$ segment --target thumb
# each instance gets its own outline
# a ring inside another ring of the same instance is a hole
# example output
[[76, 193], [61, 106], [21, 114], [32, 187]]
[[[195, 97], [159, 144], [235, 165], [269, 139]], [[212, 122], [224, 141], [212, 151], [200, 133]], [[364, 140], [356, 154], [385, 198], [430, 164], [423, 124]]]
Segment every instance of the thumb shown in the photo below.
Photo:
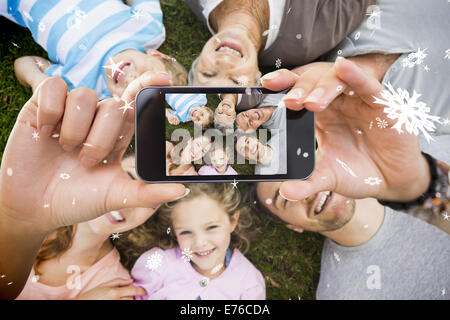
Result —
[[313, 174], [309, 179], [305, 180], [300, 180], [286, 181], [281, 184], [279, 188], [280, 196], [287, 200], [292, 201], [296, 201], [303, 200], [323, 191], [334, 190], [334, 176], [330, 171], [327, 175], [326, 171], [316, 167], [316, 168]]
[[336, 73], [339, 78], [350, 86], [358, 95], [365, 102], [369, 105], [379, 109], [379, 105], [374, 104], [374, 97], [379, 97], [380, 93], [385, 89], [382, 85], [375, 77], [368, 74], [362, 69], [353, 62], [344, 58], [340, 57], [335, 61], [335, 67]]
[[139, 207], [150, 208], [155, 208], [165, 202], [169, 202], [177, 200], [183, 197], [189, 193], [189, 189], [185, 188], [185, 186], [181, 184], [148, 184], [141, 181], [135, 181], [127, 178], [123, 178], [117, 183], [113, 183], [106, 200], [106, 211], [121, 209], [122, 208], [135, 208]]

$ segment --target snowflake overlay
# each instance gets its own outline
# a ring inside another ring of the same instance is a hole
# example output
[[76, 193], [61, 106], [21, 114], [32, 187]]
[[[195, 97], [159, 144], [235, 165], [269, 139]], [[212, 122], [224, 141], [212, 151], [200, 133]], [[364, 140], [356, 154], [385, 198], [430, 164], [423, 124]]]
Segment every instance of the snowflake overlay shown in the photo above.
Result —
[[162, 262], [163, 258], [162, 255], [157, 252], [156, 252], [147, 258], [146, 267], [152, 271], [154, 271], [162, 266]]
[[377, 124], [377, 126], [382, 129], [386, 128], [388, 125], [387, 121], [383, 119], [381, 119], [378, 117], [376, 118]]
[[364, 180], [365, 184], [371, 185], [371, 186], [375, 185], [379, 185], [382, 181], [380, 178], [376, 177], [369, 177]]
[[445, 59], [449, 59], [450, 61], [450, 49], [447, 49], [445, 52]]
[[338, 254], [335, 252], [333, 254], [335, 259], [336, 259], [337, 262], [340, 262], [340, 258]]
[[184, 248], [182, 252], [182, 259], [186, 262], [190, 262], [191, 258], [192, 260], [193, 254], [192, 250], [189, 249], [191, 248]]
[[282, 63], [280, 58], [278, 58], [277, 60], [276, 58], [275, 64], [276, 68], [280, 68]]
[[435, 131], [435, 124], [432, 122], [439, 122], [439, 117], [429, 115], [430, 108], [426, 107], [426, 103], [417, 101], [421, 94], [414, 92], [411, 98], [409, 92], [399, 87], [396, 92], [395, 90], [389, 82], [387, 85], [387, 90], [383, 90], [381, 93], [382, 99], [375, 97], [375, 104], [382, 104], [387, 106], [384, 110], [388, 118], [393, 120], [398, 119], [396, 123], [392, 128], [397, 130], [399, 134], [403, 133], [402, 126], [405, 125], [405, 128], [408, 133], [413, 133], [417, 136], [421, 130], [429, 144], [430, 140], [434, 140], [429, 133]]
[[354, 177], [358, 177], [357, 176], [350, 167], [341, 160], [337, 158], [336, 157], [336, 161], [341, 165], [341, 167], [351, 175]]
[[415, 52], [409, 53], [407, 57], [403, 59], [401, 63], [403, 68], [413, 68], [414, 66], [422, 64], [424, 60], [427, 56], [428, 54], [424, 52], [428, 49], [421, 50], [420, 48]]

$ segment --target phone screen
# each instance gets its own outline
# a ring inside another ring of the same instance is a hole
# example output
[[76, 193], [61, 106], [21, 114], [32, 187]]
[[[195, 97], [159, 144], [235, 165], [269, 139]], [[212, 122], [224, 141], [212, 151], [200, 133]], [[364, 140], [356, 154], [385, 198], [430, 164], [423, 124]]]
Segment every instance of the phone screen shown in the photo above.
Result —
[[286, 107], [282, 101], [284, 93], [258, 95], [230, 93], [217, 94], [199, 93], [166, 93], [164, 100], [166, 121], [165, 132], [166, 176], [187, 176], [264, 175], [287, 174], [287, 148]]

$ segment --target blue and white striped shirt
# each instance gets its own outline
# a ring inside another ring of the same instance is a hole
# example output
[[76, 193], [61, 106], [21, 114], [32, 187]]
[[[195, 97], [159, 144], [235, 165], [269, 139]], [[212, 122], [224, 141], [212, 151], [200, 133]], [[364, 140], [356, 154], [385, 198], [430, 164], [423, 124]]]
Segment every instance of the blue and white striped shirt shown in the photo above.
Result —
[[173, 110], [172, 114], [176, 115], [178, 119], [182, 122], [186, 122], [191, 121], [190, 114], [189, 116], [189, 111], [192, 107], [199, 106], [203, 106], [207, 104], [206, 94], [190, 94], [176, 93], [174, 94], [166, 94], [166, 101]]
[[127, 49], [132, 49], [144, 52], [149, 49], [156, 49], [165, 41], [165, 29], [162, 23], [162, 13], [159, 0], [138, 0], [130, 7], [118, 0], [4, 0], [0, 2], [0, 14], [24, 27], [29, 28], [35, 41], [47, 51], [49, 58], [54, 64], [46, 70], [46, 75], [62, 77], [67, 83], [70, 90], [79, 87], [87, 87], [95, 90], [100, 99], [111, 96], [106, 87], [106, 75], [103, 66], [107, 63], [109, 58]]

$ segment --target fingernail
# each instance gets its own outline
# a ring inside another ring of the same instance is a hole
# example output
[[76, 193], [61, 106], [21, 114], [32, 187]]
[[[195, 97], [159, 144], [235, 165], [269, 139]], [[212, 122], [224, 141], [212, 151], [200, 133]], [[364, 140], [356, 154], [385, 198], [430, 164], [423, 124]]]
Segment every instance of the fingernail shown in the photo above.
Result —
[[286, 197], [281, 193], [281, 190], [279, 190], [279, 195], [284, 199], [288, 201], [295, 202], [299, 200], [293, 200]]
[[75, 148], [75, 146], [72, 146], [63, 144], [62, 146], [63, 150], [67, 151], [65, 152], [70, 152], [74, 150]]
[[335, 61], [344, 60], [345, 60], [345, 58], [341, 56], [338, 56]]
[[42, 126], [40, 131], [42, 135], [50, 137], [52, 135], [54, 128], [54, 126], [50, 125], [45, 125], [43, 126]]
[[274, 71], [276, 72], [272, 72], [268, 73], [262, 77], [261, 76], [261, 81], [266, 80], [270, 80], [275, 78], [279, 76], [278, 72]]
[[305, 94], [305, 91], [301, 88], [294, 88], [287, 94], [285, 96], [283, 100], [295, 100], [299, 101]]
[[98, 161], [94, 159], [86, 156], [83, 156], [80, 160], [81, 163], [88, 167], [90, 167], [94, 166], [97, 162]]
[[318, 102], [323, 95], [324, 95], [325, 91], [325, 90], [321, 88], [317, 88], [305, 99], [304, 103], [310, 103], [308, 102], [314, 103]]
[[181, 196], [180, 197], [175, 199], [174, 201], [177, 200], [181, 199], [185, 197], [190, 193], [190, 189], [188, 188], [186, 188], [185, 193]]

